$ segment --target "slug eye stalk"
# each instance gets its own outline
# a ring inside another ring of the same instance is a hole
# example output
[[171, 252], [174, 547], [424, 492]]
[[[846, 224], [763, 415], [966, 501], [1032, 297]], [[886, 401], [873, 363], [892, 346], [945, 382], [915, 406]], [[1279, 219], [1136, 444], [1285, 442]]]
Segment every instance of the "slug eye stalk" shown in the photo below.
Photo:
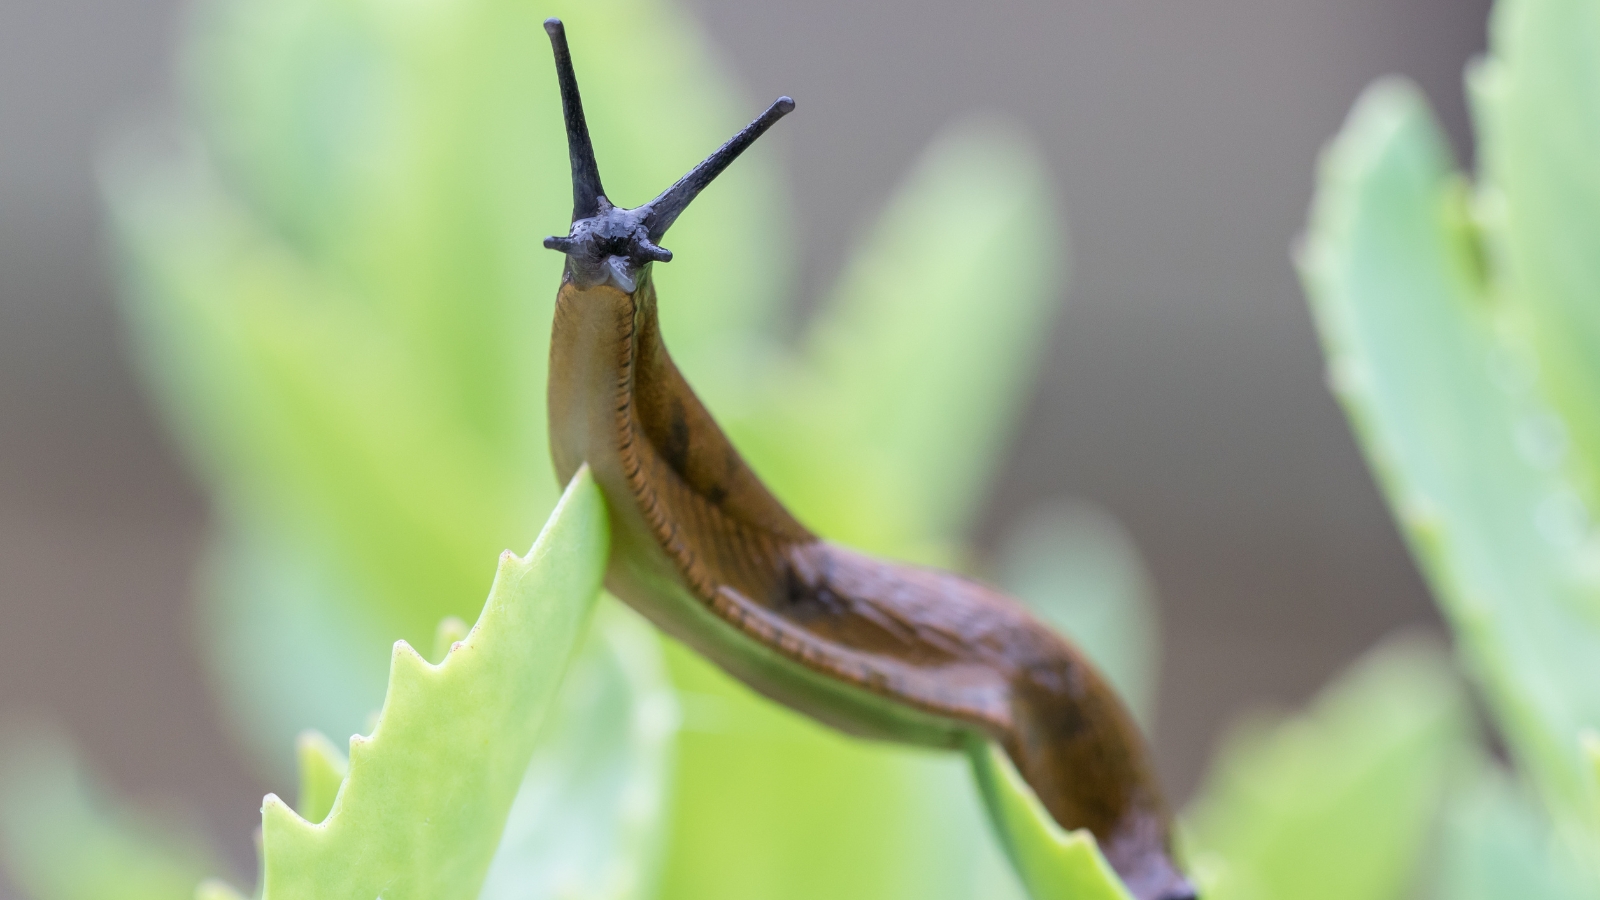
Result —
[[673, 255], [658, 243], [694, 198], [778, 120], [794, 109], [794, 101], [786, 96], [778, 98], [767, 110], [684, 176], [651, 201], [632, 209], [615, 206], [606, 196], [596, 162], [563, 24], [553, 17], [544, 23], [554, 52], [560, 86], [573, 182], [573, 214], [568, 236], [546, 238], [545, 247], [567, 254], [569, 279], [583, 289], [609, 282], [632, 294], [649, 263], [670, 261]]

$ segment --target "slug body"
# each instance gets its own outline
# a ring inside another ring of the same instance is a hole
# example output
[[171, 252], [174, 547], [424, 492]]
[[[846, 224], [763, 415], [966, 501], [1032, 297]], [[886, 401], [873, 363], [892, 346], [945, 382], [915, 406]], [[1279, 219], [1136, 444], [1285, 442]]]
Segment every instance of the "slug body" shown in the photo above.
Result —
[[613, 207], [601, 188], [560, 23], [546, 23], [556, 49], [573, 160], [575, 208], [572, 234], [545, 242], [569, 257], [554, 317], [548, 398], [553, 459], [563, 484], [587, 463], [607, 499], [614, 534], [606, 587], [666, 632], [688, 644], [760, 693], [852, 734], [937, 747], [964, 748], [983, 738], [999, 743], [1056, 821], [1067, 829], [1088, 828], [1137, 900], [1193, 900], [1195, 893], [1170, 860], [1170, 823], [1138, 729], [1111, 688], [1078, 651], [1009, 597], [954, 574], [880, 561], [819, 539], [791, 516], [751, 471], [676, 369], [662, 340], [650, 264], [671, 258], [656, 242], [691, 198], [793, 104], [786, 98], [655, 201], [630, 211]]

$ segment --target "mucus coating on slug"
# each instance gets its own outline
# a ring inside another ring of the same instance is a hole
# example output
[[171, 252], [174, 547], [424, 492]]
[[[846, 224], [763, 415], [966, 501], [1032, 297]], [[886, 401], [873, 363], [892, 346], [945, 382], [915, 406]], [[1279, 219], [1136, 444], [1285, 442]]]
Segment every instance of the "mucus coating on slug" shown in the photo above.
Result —
[[793, 517], [748, 467], [674, 365], [662, 339], [649, 264], [672, 259], [659, 241], [692, 199], [794, 104], [787, 96], [650, 203], [629, 210], [612, 205], [600, 183], [563, 28], [552, 19], [545, 24], [556, 53], [573, 175], [574, 213], [569, 234], [545, 242], [568, 256], [552, 332], [548, 406], [553, 461], [563, 483], [587, 463], [608, 502], [613, 536], [605, 586], [667, 633], [683, 641], [758, 692], [853, 735], [936, 747], [963, 748], [985, 739], [1001, 746], [1050, 815], [1066, 829], [1087, 828], [1136, 900], [1195, 900], [1195, 891], [1172, 861], [1170, 820], [1141, 735], [1119, 698], [1082, 654], [1011, 598], [955, 574], [881, 561], [819, 539]]

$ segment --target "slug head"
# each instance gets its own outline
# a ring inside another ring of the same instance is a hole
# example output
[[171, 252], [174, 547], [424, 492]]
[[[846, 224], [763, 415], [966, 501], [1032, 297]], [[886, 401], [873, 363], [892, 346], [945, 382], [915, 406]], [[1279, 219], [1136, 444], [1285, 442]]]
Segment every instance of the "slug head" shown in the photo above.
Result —
[[658, 243], [691, 201], [777, 120], [795, 108], [792, 98], [780, 97], [764, 113], [660, 195], [639, 207], [626, 209], [613, 205], [605, 194], [598, 171], [562, 22], [553, 18], [544, 22], [553, 46], [560, 85], [572, 172], [574, 207], [568, 236], [546, 238], [544, 246], [566, 254], [568, 278], [581, 289], [608, 283], [632, 294], [650, 263], [671, 261], [672, 254]]

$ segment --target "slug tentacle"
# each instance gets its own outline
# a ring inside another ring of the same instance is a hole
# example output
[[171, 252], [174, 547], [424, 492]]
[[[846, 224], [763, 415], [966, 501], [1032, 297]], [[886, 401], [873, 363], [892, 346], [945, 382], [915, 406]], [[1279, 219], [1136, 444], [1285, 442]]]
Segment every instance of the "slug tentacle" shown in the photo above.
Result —
[[796, 107], [794, 102], [789, 96], [781, 96], [768, 109], [711, 155], [643, 208], [648, 210], [643, 221], [652, 240], [660, 240], [693, 199], [777, 121]]
[[587, 463], [607, 499], [613, 531], [605, 585], [617, 596], [760, 693], [852, 734], [938, 747], [969, 747], [977, 736], [1000, 744], [1053, 818], [1066, 829], [1087, 828], [1137, 900], [1194, 900], [1194, 890], [1171, 861], [1171, 824], [1142, 737], [1119, 698], [1081, 653], [1010, 598], [958, 575], [877, 560], [819, 539], [792, 516], [748, 467], [677, 369], [662, 339], [650, 264], [672, 258], [657, 242], [694, 197], [794, 104], [785, 97], [656, 199], [634, 210], [615, 207], [601, 190], [561, 25], [547, 22], [557, 57], [573, 166], [575, 214], [569, 234], [544, 241], [568, 257], [553, 324], [548, 391], [552, 456], [563, 483]]
[[598, 215], [605, 195], [582, 107], [581, 99], [563, 25], [559, 19], [552, 18], [545, 21], [544, 26], [551, 40], [556, 62], [569, 149], [574, 201], [573, 221]]
[[650, 263], [671, 261], [673, 254], [658, 243], [691, 201], [773, 124], [794, 108], [794, 100], [781, 96], [765, 112], [655, 199], [631, 210], [615, 206], [604, 194], [562, 22], [553, 18], [544, 23], [554, 51], [562, 99], [572, 173], [574, 205], [572, 226], [567, 237], [546, 237], [544, 247], [566, 253], [568, 278], [583, 288], [610, 284], [628, 293], [633, 293]]

